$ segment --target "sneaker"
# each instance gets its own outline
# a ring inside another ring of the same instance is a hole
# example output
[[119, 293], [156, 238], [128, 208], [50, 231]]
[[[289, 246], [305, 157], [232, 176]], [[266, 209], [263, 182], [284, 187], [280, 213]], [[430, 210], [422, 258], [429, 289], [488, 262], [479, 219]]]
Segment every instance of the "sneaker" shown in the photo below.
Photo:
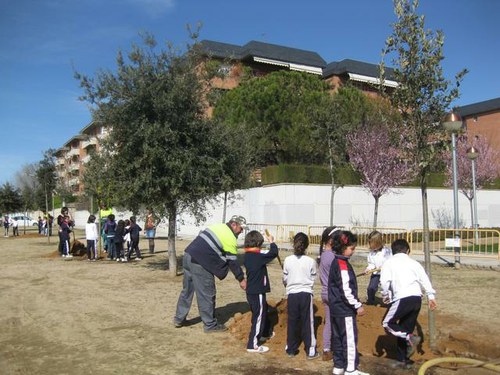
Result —
[[307, 358], [306, 356], [307, 360], [313, 360], [319, 358], [321, 356], [320, 353], [317, 352], [313, 355], [309, 356], [308, 354]]
[[119, 262], [122, 260], [120, 258], [116, 258], [116, 261]]
[[128, 259], [126, 258], [122, 258], [122, 260], [120, 261], [124, 262], [128, 262]]
[[332, 351], [323, 351], [322, 357], [322, 361], [332, 361], [333, 359], [333, 355]]
[[64, 254], [62, 254], [62, 257], [65, 258], [67, 256]]
[[66, 254], [66, 258], [71, 258], [74, 256], [70, 254], [68, 254], [67, 256]]
[[174, 322], [174, 327], [176, 328], [180, 328], [184, 326], [186, 322], [186, 320], [181, 321], [183, 322], [178, 322], [174, 317], [173, 324]]
[[248, 349], [247, 347], [247, 352], [254, 353], [264, 353], [269, 351], [269, 347], [261, 345], [256, 348], [252, 349]]
[[338, 368], [334, 367], [332, 371], [332, 374], [335, 375], [344, 375], [345, 371], [343, 368]]
[[137, 257], [133, 260], [137, 261], [141, 261], [143, 259], [139, 257]]
[[421, 341], [421, 339], [420, 337], [416, 335], [410, 334], [407, 340], [407, 344], [406, 357], [409, 358], [414, 354], [417, 349], [417, 347]]
[[405, 370], [412, 369], [414, 362], [410, 360], [405, 360], [407, 361], [392, 361], [394, 362], [390, 364], [390, 367], [394, 369], [403, 369]]
[[309, 355], [306, 357], [307, 359], [312, 361], [314, 359], [321, 357], [321, 353], [320, 355], [318, 352], [314, 353], [313, 355]]
[[223, 324], [218, 324], [214, 327], [209, 329], [204, 328], [204, 332], [207, 333], [212, 333], [223, 332], [228, 330], [227, 326], [226, 326]]
[[298, 351], [290, 352], [287, 351], [286, 354], [287, 352], [288, 357], [292, 358], [296, 356], [298, 353]]
[[344, 374], [347, 375], [370, 375], [369, 373], [363, 372], [359, 370], [354, 370], [356, 371], [349, 372], [345, 371]]
[[259, 340], [266, 341], [267, 341], [275, 337], [275, 332], [273, 331], [270, 336], [265, 336], [261, 337], [261, 339]]

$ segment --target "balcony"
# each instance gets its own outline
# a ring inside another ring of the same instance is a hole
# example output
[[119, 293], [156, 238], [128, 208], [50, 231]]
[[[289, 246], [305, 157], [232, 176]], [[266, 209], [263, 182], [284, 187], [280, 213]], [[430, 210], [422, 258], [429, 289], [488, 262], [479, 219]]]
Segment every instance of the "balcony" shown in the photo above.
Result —
[[87, 140], [81, 142], [81, 148], [84, 149], [88, 148], [88, 147], [97, 145], [97, 139], [96, 137], [92, 137]]
[[79, 148], [71, 148], [69, 152], [66, 154], [66, 158], [72, 158], [74, 156], [78, 156], [80, 155], [80, 151]]
[[69, 171], [71, 172], [75, 171], [79, 171], [80, 167], [80, 163], [71, 163], [68, 168]]
[[75, 186], [79, 185], [79, 178], [77, 177], [73, 178], [71, 178], [68, 182], [70, 186]]

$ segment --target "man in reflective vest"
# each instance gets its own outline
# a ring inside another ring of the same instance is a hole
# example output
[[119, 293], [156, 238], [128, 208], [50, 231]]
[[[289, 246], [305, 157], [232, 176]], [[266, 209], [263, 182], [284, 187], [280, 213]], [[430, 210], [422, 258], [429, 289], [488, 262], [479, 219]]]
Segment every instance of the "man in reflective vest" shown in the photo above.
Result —
[[204, 325], [204, 332], [209, 333], [226, 331], [227, 327], [223, 324], [219, 324], [215, 316], [216, 289], [214, 276], [221, 280], [225, 278], [230, 270], [238, 281], [242, 289], [246, 290], [246, 282], [243, 271], [237, 260], [237, 237], [246, 227], [246, 219], [241, 216], [235, 215], [226, 223], [215, 224], [208, 227], [197, 236], [186, 249], [183, 259], [183, 288], [179, 297], [174, 322], [175, 327], [181, 327], [186, 324], [186, 319], [190, 309], [194, 293], [196, 293], [199, 312]]

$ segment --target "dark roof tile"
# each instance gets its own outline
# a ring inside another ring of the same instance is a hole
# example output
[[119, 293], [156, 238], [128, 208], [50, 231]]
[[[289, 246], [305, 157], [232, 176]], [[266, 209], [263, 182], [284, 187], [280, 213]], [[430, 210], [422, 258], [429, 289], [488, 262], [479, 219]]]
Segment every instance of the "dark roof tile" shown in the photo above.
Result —
[[495, 111], [500, 111], [500, 98], [491, 99], [486, 101], [479, 102], [463, 106], [457, 108], [457, 112], [463, 117], [473, 116], [478, 114]]

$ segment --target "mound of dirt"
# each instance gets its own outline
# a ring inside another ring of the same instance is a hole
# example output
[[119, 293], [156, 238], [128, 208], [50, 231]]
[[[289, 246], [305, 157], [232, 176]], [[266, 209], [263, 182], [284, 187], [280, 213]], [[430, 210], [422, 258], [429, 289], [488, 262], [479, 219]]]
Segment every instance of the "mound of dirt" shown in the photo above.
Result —
[[[70, 254], [71, 254], [75, 257], [81, 257], [86, 256], [86, 245], [78, 240], [75, 240], [70, 243]], [[54, 250], [54, 251], [42, 257], [51, 258], [57, 258], [61, 256], [58, 249], [57, 250], [58, 245], [58, 242], [53, 245], [57, 248]]]
[[[381, 325], [382, 320], [386, 311], [386, 307], [376, 306], [365, 306], [366, 314], [358, 319], [358, 350], [362, 355], [380, 357], [391, 359], [396, 359], [396, 338], [385, 333]], [[484, 345], [473, 342], [469, 334], [457, 334], [453, 336], [438, 334], [437, 351], [432, 351], [425, 333], [427, 329], [427, 313], [424, 307], [421, 312], [417, 326], [417, 332], [423, 339], [412, 359], [419, 362], [443, 356], [444, 352], [448, 355], [466, 356], [475, 358], [486, 357], [494, 353], [484, 353]], [[271, 348], [269, 355], [286, 358], [285, 347], [286, 343], [287, 311], [287, 299], [278, 302], [268, 301], [269, 307], [269, 316], [274, 328], [275, 336], [265, 344]], [[243, 314], [238, 313], [228, 323], [231, 333], [246, 346], [251, 325], [251, 311]], [[323, 306], [320, 300], [314, 302], [316, 336], [318, 344], [317, 350], [322, 352], [322, 333], [325, 319]], [[438, 321], [449, 320], [442, 317]], [[303, 343], [300, 350], [304, 351]]]

